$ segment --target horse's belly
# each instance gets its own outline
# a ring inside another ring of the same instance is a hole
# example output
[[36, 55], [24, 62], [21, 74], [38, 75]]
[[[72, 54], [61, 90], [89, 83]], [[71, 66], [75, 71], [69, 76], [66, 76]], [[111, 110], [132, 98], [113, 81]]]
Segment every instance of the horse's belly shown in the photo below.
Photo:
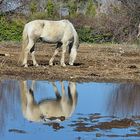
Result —
[[52, 42], [56, 43], [54, 42], [60, 42], [63, 36], [63, 33], [62, 32], [58, 32], [52, 31], [53, 32], [49, 31], [43, 31], [40, 37], [41, 37], [43, 41], [50, 42], [54, 43]]
[[60, 38], [54, 37], [56, 38], [52, 37], [54, 38], [50, 37], [41, 37], [42, 40], [49, 43], [55, 43], [60, 41]]

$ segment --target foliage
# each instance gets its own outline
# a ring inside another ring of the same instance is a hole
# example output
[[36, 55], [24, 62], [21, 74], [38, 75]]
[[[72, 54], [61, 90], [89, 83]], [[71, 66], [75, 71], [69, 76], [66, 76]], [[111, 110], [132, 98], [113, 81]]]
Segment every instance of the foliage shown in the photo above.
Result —
[[96, 15], [96, 7], [94, 2], [92, 1], [94, 0], [88, 0], [87, 4], [86, 15], [92, 17]]
[[33, 13], [37, 12], [37, 2], [34, 0], [32, 1], [31, 1], [30, 5], [29, 5], [31, 13], [33, 14]]
[[137, 33], [138, 25], [140, 22], [140, 1], [138, 0], [118, 0], [121, 1], [123, 9], [126, 11], [126, 14], [129, 18], [128, 23], [128, 27], [129, 37], [133, 39], [135, 38]]
[[10, 41], [8, 40], [16, 41], [20, 41], [21, 39], [23, 27], [23, 21], [22, 23], [20, 19], [15, 19], [11, 21], [8, 21], [4, 16], [0, 18], [0, 41]]
[[110, 33], [106, 33], [102, 34], [104, 33], [100, 33], [98, 32], [97, 34], [96, 30], [93, 29], [89, 27], [80, 27], [82, 28], [78, 28], [77, 31], [79, 35], [80, 41], [81, 42], [96, 43], [111, 42], [112, 38], [112, 35]]
[[48, 17], [47, 12], [36, 12], [30, 16], [29, 20], [43, 19], [47, 19]]
[[[140, 21], [140, 9], [139, 11], [140, 5], [140, 1], [138, 0], [117, 0], [121, 2], [120, 3], [119, 5], [109, 5], [109, 7], [107, 13], [101, 13], [97, 15], [96, 14], [97, 0], [67, 0], [59, 1], [56, 6], [56, 2], [55, 4], [53, 0], [45, 0], [46, 6], [44, 4], [42, 9], [40, 9], [39, 5], [39, 1], [35, 0], [31, 0], [31, 1], [30, 5], [28, 2], [28, 7], [30, 11], [30, 15], [26, 15], [26, 20], [22, 17], [13, 17], [14, 14], [16, 15], [16, 12], [12, 14], [8, 16], [7, 13], [4, 15], [0, 15], [0, 41], [5, 40], [19, 40], [21, 39], [23, 27], [26, 22], [37, 19], [49, 19], [58, 20], [60, 16], [58, 16], [59, 14], [60, 6], [59, 4], [67, 8], [69, 8], [69, 13], [70, 15], [66, 17], [73, 23], [76, 28], [78, 32], [79, 36], [81, 42], [90, 42], [94, 43], [111, 42], [129, 42], [136, 39], [137, 34], [138, 30], [138, 25]], [[84, 11], [85, 10], [83, 13], [81, 12], [83, 7]], [[81, 13], [78, 14], [78, 9]], [[62, 5], [62, 2], [66, 3]], [[26, 3], [25, 6], [27, 7]]]
[[70, 12], [70, 17], [75, 17], [76, 16], [77, 6], [76, 1], [72, 0], [71, 0], [68, 2], [69, 14]]
[[55, 10], [55, 6], [53, 2], [51, 1], [53, 0], [48, 0], [46, 7], [48, 17], [51, 18], [54, 16]]

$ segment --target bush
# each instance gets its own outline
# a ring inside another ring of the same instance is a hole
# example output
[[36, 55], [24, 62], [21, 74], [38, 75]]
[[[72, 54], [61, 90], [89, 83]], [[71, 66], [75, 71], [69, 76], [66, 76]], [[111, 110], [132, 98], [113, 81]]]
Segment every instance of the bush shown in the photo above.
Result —
[[96, 30], [89, 27], [80, 27], [82, 28], [78, 28], [77, 31], [79, 35], [80, 42], [96, 43], [111, 42], [112, 42], [113, 37], [112, 34], [108, 33], [103, 33], [105, 34], [98, 32], [96, 32]]
[[47, 19], [48, 18], [47, 13], [48, 12], [35, 12], [37, 13], [33, 13], [30, 18], [30, 20], [43, 19]]
[[0, 41], [11, 41], [9, 40], [16, 41], [20, 41], [22, 36], [23, 25], [24, 25], [21, 21], [17, 19], [12, 21], [8, 21], [4, 16], [0, 18]]
[[55, 6], [53, 2], [51, 1], [53, 0], [48, 0], [46, 7], [47, 11], [47, 14], [49, 18], [55, 17], [54, 16], [55, 10]]
[[88, 0], [87, 8], [86, 13], [86, 15], [90, 17], [94, 17], [96, 14], [96, 7], [94, 2], [93, 4], [93, 0]]
[[[8, 16], [1, 16], [0, 21], [0, 41], [21, 41], [23, 28], [26, 22], [29, 21], [36, 19], [47, 19], [47, 15], [46, 12], [37, 12], [31, 15], [33, 16], [29, 17], [31, 18], [25, 19], [22, 17], [15, 16], [13, 19], [13, 16], [11, 21], [11, 16], [9, 19]], [[100, 28], [95, 28], [95, 24], [91, 24], [89, 23], [93, 20], [89, 19], [90, 22], [85, 23], [85, 20], [79, 21], [80, 20], [76, 20], [76, 22], [72, 21], [76, 27], [77, 31], [79, 36], [80, 42], [97, 43], [108, 42], [112, 42], [112, 34], [108, 32], [103, 32], [99, 30], [98, 29]], [[86, 26], [87, 23], [90, 26]], [[75, 23], [77, 22], [81, 24], [79, 24]]]
[[92, 32], [90, 28], [88, 27], [82, 27], [78, 29], [77, 30], [79, 36], [80, 42], [92, 42], [93, 44], [94, 40], [92, 36]]
[[37, 2], [35, 1], [31, 1], [30, 5], [29, 5], [31, 13], [33, 14], [33, 13], [37, 12]]
[[68, 3], [68, 5], [70, 17], [75, 17], [76, 16], [77, 6], [76, 1], [70, 0]]
[[[124, 14], [126, 13], [122, 13], [122, 10], [114, 12], [115, 11], [113, 11], [108, 14], [99, 14], [99, 15], [92, 18], [91, 18], [89, 23], [88, 20], [87, 21], [88, 25], [92, 28], [92, 33], [94, 37], [97, 42], [112, 42], [116, 43], [126, 41], [128, 37], [129, 32], [128, 25], [128, 17]], [[90, 23], [92, 22], [93, 24]]]

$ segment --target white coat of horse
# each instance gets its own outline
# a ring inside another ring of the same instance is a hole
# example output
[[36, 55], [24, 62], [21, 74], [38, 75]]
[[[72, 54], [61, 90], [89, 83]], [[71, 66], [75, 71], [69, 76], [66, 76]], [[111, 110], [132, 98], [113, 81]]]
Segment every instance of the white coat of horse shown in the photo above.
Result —
[[19, 61], [20, 60], [23, 66], [28, 67], [27, 61], [29, 52], [30, 52], [32, 57], [33, 63], [33, 65], [38, 66], [38, 64], [35, 58], [35, 54], [34, 56], [35, 51], [34, 47], [37, 40], [40, 38], [46, 42], [51, 43], [57, 43], [57, 45], [53, 55], [49, 62], [49, 65], [53, 65], [53, 62], [55, 57], [59, 51], [59, 48], [62, 47], [62, 55], [60, 63], [64, 68], [66, 65], [64, 61], [65, 61], [65, 55], [66, 49], [69, 45], [69, 50], [70, 56], [69, 61], [69, 65], [73, 65], [77, 55], [77, 50], [79, 46], [79, 40], [78, 35], [72, 23], [67, 20], [54, 21], [44, 20], [35, 20], [25, 24], [23, 32], [23, 36], [22, 49]]
[[140, 25], [139, 23], [138, 29], [138, 33], [137, 37], [139, 37], [140, 35]]

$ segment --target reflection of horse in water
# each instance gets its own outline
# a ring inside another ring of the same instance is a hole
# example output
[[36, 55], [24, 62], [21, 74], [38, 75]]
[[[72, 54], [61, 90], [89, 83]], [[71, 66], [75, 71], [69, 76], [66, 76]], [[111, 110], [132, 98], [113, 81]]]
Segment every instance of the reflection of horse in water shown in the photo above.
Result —
[[61, 120], [61, 121], [70, 117], [75, 109], [77, 101], [77, 99], [76, 84], [73, 82], [69, 82], [68, 87], [68, 96], [66, 93], [63, 82], [61, 82], [61, 86], [62, 94], [61, 96], [60, 94], [55, 84], [56, 83], [52, 83], [53, 88], [56, 96], [56, 99], [46, 99], [42, 100], [38, 103], [35, 101], [33, 88], [27, 89], [27, 81], [22, 81], [20, 84], [21, 93], [22, 107], [23, 114], [25, 118], [31, 121], [41, 121], [41, 120], [45, 121], [52, 118]]

